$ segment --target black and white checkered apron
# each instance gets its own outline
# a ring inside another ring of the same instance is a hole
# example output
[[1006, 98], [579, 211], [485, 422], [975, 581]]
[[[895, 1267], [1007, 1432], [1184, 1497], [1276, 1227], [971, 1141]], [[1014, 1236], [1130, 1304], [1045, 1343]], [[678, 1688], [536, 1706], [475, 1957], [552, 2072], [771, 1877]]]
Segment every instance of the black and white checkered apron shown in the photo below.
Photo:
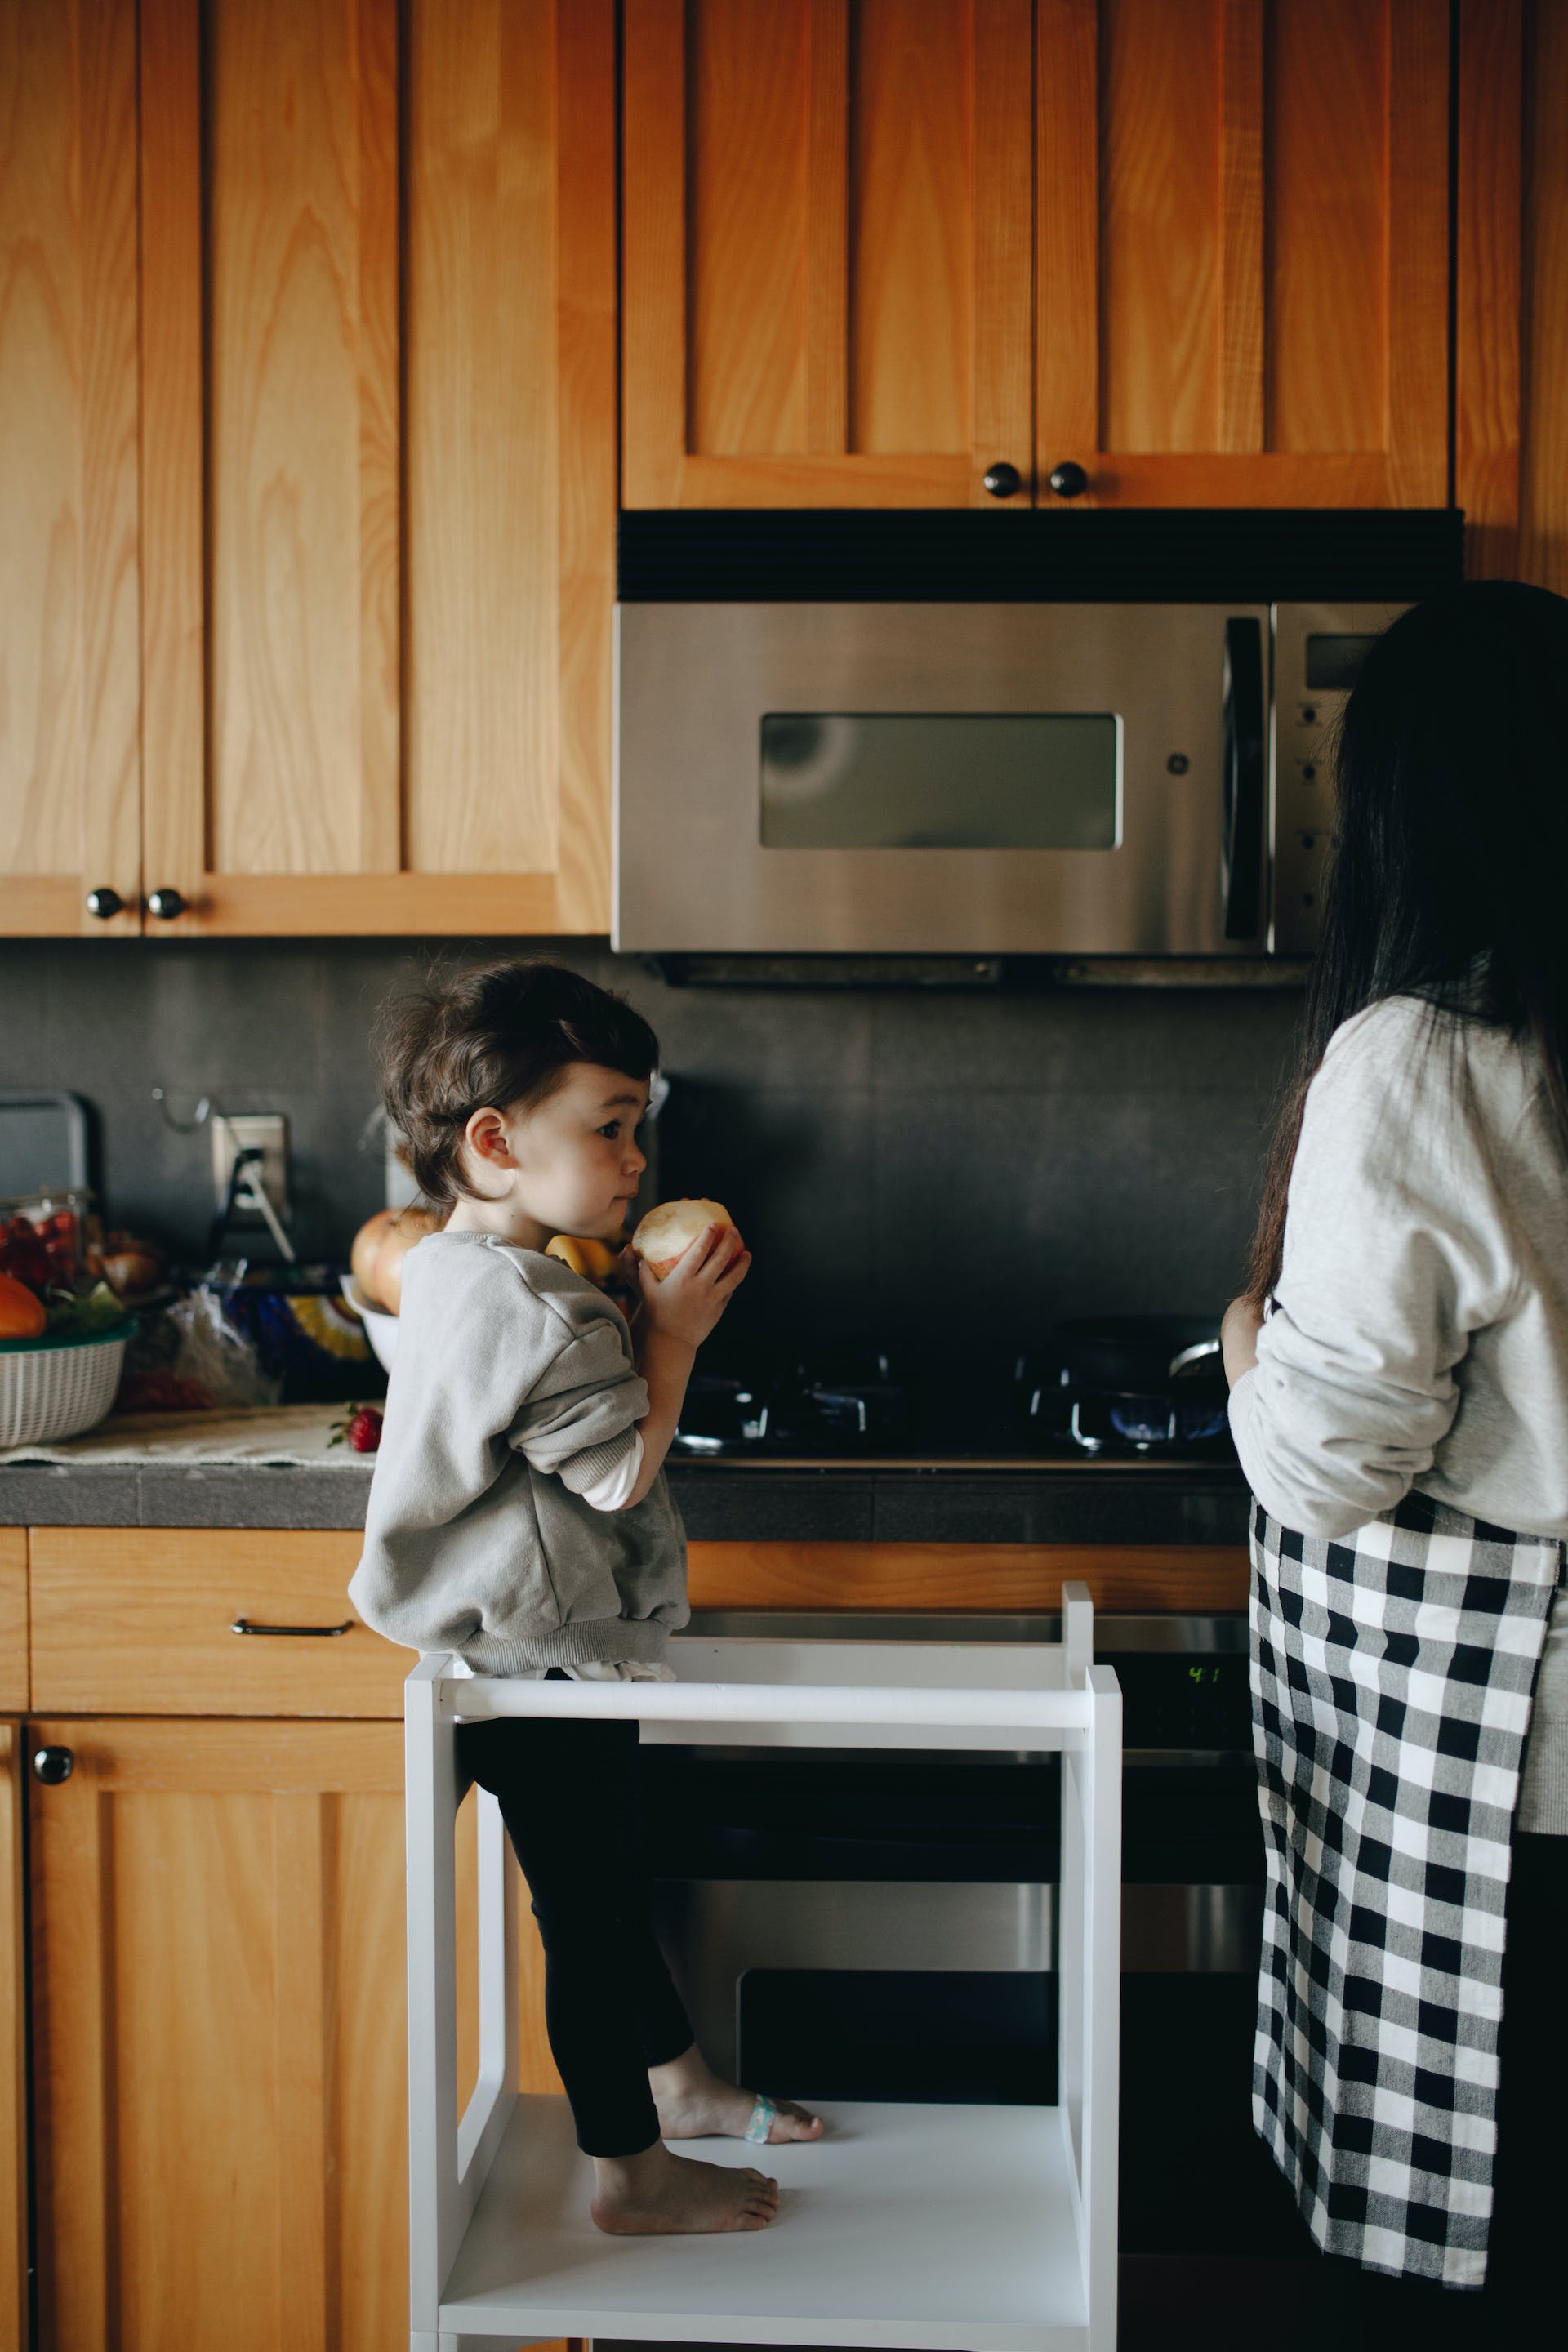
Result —
[[1318, 2246], [1378, 2269], [1467, 2287], [1483, 2284], [1492, 2202], [1501, 1968], [1512, 1824], [1532, 1692], [1563, 1547], [1492, 1527], [1413, 1493], [1394, 1510], [1335, 1543], [1290, 1533], [1253, 1505], [1250, 1675], [1268, 1871], [1253, 2103], [1255, 2126], [1291, 2185]]

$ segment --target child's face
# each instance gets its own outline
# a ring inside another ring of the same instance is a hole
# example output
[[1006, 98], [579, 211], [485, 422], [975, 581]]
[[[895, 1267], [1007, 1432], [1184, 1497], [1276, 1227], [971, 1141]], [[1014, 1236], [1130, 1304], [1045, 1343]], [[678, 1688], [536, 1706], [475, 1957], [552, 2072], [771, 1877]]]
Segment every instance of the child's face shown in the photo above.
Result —
[[555, 1091], [534, 1108], [478, 1114], [467, 1139], [486, 1197], [505, 1206], [521, 1229], [536, 1225], [544, 1240], [559, 1233], [609, 1241], [619, 1235], [647, 1160], [636, 1142], [636, 1129], [648, 1104], [648, 1083], [597, 1066], [573, 1065]]

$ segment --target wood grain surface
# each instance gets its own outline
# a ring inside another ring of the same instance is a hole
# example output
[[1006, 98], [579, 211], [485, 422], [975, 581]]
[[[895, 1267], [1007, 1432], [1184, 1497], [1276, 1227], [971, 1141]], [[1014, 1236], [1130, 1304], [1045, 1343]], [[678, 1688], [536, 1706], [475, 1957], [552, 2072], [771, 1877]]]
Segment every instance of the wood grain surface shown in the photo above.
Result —
[[[136, 59], [134, 0], [65, 0], [47, 9], [25, 0], [0, 0], [0, 932], [118, 934], [139, 929], [141, 823], [137, 432]], [[118, 890], [127, 910], [101, 923], [85, 912], [85, 893], [98, 886]]]
[[[32, 1704], [43, 1710], [91, 1714], [379, 1717], [399, 1716], [411, 1654], [363, 1628], [348, 1603], [344, 1588], [360, 1549], [358, 1538], [258, 1531], [35, 1528], [30, 1544]], [[229, 1628], [241, 1617], [250, 1622], [320, 1626], [353, 1623], [349, 1633], [332, 1636], [236, 1635]]]
[[[409, 1654], [367, 1632], [311, 1642], [233, 1635], [226, 1629], [237, 1615], [274, 1622], [342, 1622], [353, 1614], [343, 1595], [363, 1544], [357, 1532], [55, 1528], [31, 1531], [33, 1705], [56, 1711], [370, 1716], [400, 1714]], [[1063, 1580], [1085, 1580], [1099, 1608], [1151, 1611], [1246, 1607], [1247, 1559], [1242, 1546], [693, 1541], [689, 1547], [689, 1599], [696, 1609], [997, 1612], [1058, 1610]]]
[[199, 910], [206, 856], [206, 635], [204, 502], [205, 434], [202, 295], [201, 73], [199, 11], [195, 0], [140, 0], [141, 210], [141, 425], [142, 619], [143, 866], [148, 889], [176, 888]]
[[1099, 1609], [1145, 1611], [1245, 1609], [1249, 1569], [1244, 1546], [1083, 1546], [1060, 1544], [697, 1543], [690, 1545], [689, 1592], [693, 1608], [977, 1612], [1049, 1612], [1060, 1609], [1063, 1580], [1082, 1580]]
[[1042, 481], [1057, 460], [1072, 457], [1090, 474], [1087, 503], [1366, 506], [1445, 501], [1447, 445], [1447, 8], [1436, 0], [1039, 0], [1036, 68], [1037, 464]]
[[[1108, 450], [1149, 453], [1215, 449], [1218, 446], [1220, 227], [1217, 197], [1221, 188], [1218, 48], [1221, 0], [1100, 0], [1101, 427]], [[1048, 278], [1050, 255], [1041, 250], [1042, 280]]]
[[555, 176], [553, 164], [554, 7], [549, 0], [423, 0], [411, 12], [409, 49], [407, 449], [409, 491], [407, 858], [418, 873], [552, 872], [556, 858], [555, 587], [559, 483], [554, 425]]
[[[361, 130], [375, 114], [361, 97], [378, 89], [390, 110], [393, 89], [361, 71], [358, 13], [309, 0], [216, 0], [205, 17], [205, 137], [211, 160], [205, 217], [210, 672], [208, 854], [212, 871], [258, 875], [353, 873], [361, 866], [362, 608], [362, 386], [384, 431], [369, 440], [390, 461], [384, 428], [395, 414], [396, 352], [392, 338], [362, 336], [361, 249], [396, 283], [395, 178], [361, 173]], [[390, 222], [361, 221], [367, 193], [391, 207]], [[372, 312], [385, 312], [377, 286]]]
[[[406, 2154], [404, 1861], [401, 1736], [397, 1726], [149, 1723], [45, 1718], [36, 1740], [72, 1748], [76, 1769], [60, 1787], [38, 1790], [32, 1853], [41, 2341], [46, 2352], [276, 2352], [279, 2345], [375, 2352], [406, 2336]], [[541, 1957], [532, 1920], [521, 1917], [521, 2088], [558, 2088], [542, 2038]], [[473, 1849], [459, 1822], [459, 1950], [474, 1952]], [[471, 1964], [459, 1975], [459, 2050], [475, 2049], [475, 1985]]]
[[152, 0], [142, 19], [142, 110], [153, 157], [145, 226], [147, 544], [148, 877], [188, 901], [160, 934], [595, 932], [609, 922], [610, 679], [616, 451], [614, 0]]
[[1522, 448], [1518, 562], [1521, 575], [1568, 595], [1568, 404], [1563, 389], [1568, 382], [1568, 0], [1531, 0], [1525, 56], [1526, 120], [1526, 220], [1523, 269], [1526, 333], [1522, 392]]
[[1028, 0], [629, 0], [625, 12], [624, 190], [624, 497], [628, 505], [990, 504], [980, 480], [989, 463], [1006, 458], [1029, 483], [1032, 400], [1032, 22]]
[[26, 1953], [24, 1864], [24, 1823], [26, 1744], [24, 1725], [0, 1720], [0, 2342], [20, 2347], [29, 2342], [27, 2057]]
[[26, 1530], [18, 1528], [0, 1527], [0, 1713], [24, 1714], [29, 1703], [27, 1652], [28, 1549]]
[[1459, 0], [1458, 14], [1456, 166], [1454, 498], [1466, 514], [1466, 570], [1472, 576], [1512, 576], [1517, 563], [1520, 483], [1522, 195], [1526, 95], [1523, 79], [1522, 0]]

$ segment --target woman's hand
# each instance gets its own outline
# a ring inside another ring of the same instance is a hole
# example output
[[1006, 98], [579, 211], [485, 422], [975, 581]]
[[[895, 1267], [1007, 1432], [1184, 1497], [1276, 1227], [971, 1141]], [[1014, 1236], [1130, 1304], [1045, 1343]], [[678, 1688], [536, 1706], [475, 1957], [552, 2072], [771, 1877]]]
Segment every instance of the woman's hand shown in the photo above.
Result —
[[679, 1342], [695, 1350], [714, 1328], [752, 1262], [734, 1227], [710, 1223], [687, 1249], [671, 1271], [660, 1282], [643, 1260], [637, 1263], [645, 1330]]
[[1223, 1363], [1228, 1384], [1231, 1388], [1257, 1364], [1256, 1339], [1264, 1320], [1261, 1307], [1250, 1297], [1237, 1297], [1231, 1302], [1223, 1318], [1220, 1336]]

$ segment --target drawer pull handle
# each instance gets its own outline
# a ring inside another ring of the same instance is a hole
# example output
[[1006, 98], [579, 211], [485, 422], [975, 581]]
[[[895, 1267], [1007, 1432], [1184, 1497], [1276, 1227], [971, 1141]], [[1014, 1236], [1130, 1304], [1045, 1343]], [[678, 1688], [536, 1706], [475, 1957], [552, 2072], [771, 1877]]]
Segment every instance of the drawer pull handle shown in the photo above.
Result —
[[236, 1635], [258, 1635], [289, 1637], [317, 1637], [323, 1638], [342, 1636], [353, 1630], [354, 1620], [335, 1625], [280, 1625], [254, 1623], [241, 1617], [235, 1620], [228, 1630]]

